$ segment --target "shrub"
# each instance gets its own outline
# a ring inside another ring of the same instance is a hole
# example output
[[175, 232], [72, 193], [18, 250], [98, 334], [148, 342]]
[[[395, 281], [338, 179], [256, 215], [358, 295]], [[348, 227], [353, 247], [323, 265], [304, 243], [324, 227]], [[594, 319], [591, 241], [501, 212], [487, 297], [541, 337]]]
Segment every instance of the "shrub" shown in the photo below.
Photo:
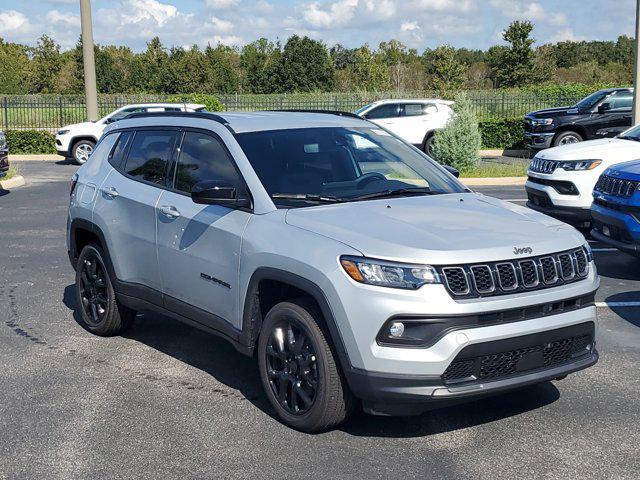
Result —
[[460, 92], [456, 95], [453, 109], [454, 115], [447, 124], [444, 129], [436, 131], [434, 139], [434, 155], [439, 162], [452, 166], [461, 171], [469, 170], [477, 165], [480, 159], [479, 152], [481, 145], [481, 138], [477, 120], [473, 111], [471, 103], [465, 93]]
[[54, 135], [46, 131], [28, 130], [9, 130], [5, 132], [10, 154], [56, 154], [55, 143], [55, 139]]
[[215, 95], [203, 94], [199, 94], [178, 94], [170, 96], [167, 100], [170, 102], [191, 103], [204, 104], [207, 110], [213, 112], [219, 111], [223, 111], [225, 107], [218, 99]]
[[508, 119], [496, 118], [481, 121], [479, 125], [482, 139], [482, 147], [490, 149], [516, 149], [524, 147], [524, 127], [522, 118], [516, 118]]

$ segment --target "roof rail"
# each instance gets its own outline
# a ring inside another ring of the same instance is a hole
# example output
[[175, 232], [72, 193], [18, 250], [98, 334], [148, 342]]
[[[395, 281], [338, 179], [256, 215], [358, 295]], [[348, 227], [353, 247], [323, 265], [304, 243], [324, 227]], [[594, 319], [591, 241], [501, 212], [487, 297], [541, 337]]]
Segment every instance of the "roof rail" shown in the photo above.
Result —
[[356, 114], [349, 112], [333, 110], [304, 109], [276, 109], [274, 110], [267, 110], [265, 111], [285, 112], [289, 112], [293, 113], [297, 112], [302, 113], [315, 113], [328, 114], [340, 116], [344, 117], [355, 118], [362, 120], [365, 120]]
[[124, 117], [123, 120], [126, 119], [161, 117], [176, 117], [199, 118], [215, 121], [225, 125], [229, 123], [226, 119], [219, 115], [210, 112], [206, 112], [168, 111], [162, 112], [140, 112], [132, 113]]

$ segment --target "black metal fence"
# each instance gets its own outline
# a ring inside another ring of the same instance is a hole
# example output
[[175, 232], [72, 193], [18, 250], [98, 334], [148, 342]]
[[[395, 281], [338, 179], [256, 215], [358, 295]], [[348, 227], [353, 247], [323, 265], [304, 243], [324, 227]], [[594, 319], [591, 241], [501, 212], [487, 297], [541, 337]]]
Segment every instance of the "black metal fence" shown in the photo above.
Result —
[[[354, 111], [363, 106], [374, 101], [387, 98], [439, 98], [435, 92], [398, 92], [364, 93], [348, 93], [268, 94], [263, 95], [247, 94], [215, 95], [225, 110], [232, 111], [286, 109], [320, 109]], [[85, 121], [86, 115], [84, 96], [52, 95], [27, 95], [25, 96], [0, 96], [0, 129], [6, 130], [15, 129], [32, 129], [54, 131], [62, 126]], [[526, 92], [477, 91], [467, 92], [479, 120], [489, 118], [508, 118], [519, 117], [530, 111], [545, 108], [574, 104], [580, 98], [563, 96], [544, 96]], [[104, 115], [126, 104], [168, 101], [169, 95], [100, 95], [99, 100], [100, 115]]]

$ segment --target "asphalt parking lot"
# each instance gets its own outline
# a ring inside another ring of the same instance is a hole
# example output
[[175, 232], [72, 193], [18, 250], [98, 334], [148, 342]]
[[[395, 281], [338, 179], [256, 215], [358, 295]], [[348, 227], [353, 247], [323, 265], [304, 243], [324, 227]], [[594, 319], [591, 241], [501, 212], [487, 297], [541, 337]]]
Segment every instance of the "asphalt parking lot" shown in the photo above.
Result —
[[[410, 418], [380, 418], [360, 414], [337, 430], [316, 435], [299, 433], [279, 424], [263, 396], [255, 366], [224, 341], [154, 314], [141, 315], [126, 336], [106, 339], [92, 336], [75, 321], [74, 273], [68, 262], [64, 240], [69, 178], [77, 167], [51, 162], [24, 162], [19, 165], [28, 185], [0, 195], [0, 479], [45, 478], [423, 478], [527, 478], [640, 479], [640, 261], [596, 243], [592, 244], [603, 283], [597, 297], [600, 325], [598, 345], [602, 360], [594, 367], [555, 382]], [[478, 191], [522, 204], [525, 197], [523, 187], [482, 187]]]

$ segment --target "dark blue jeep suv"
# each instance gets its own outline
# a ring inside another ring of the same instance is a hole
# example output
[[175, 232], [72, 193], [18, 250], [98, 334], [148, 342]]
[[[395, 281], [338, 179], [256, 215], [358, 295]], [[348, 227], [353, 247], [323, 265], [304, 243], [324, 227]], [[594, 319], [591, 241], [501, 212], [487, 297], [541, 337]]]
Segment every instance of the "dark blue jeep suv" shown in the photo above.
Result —
[[594, 198], [591, 209], [592, 221], [593, 228], [591, 234], [593, 238], [613, 246], [624, 252], [640, 257], [640, 159], [629, 162], [621, 163], [611, 167], [602, 174], [595, 186], [593, 194]]

